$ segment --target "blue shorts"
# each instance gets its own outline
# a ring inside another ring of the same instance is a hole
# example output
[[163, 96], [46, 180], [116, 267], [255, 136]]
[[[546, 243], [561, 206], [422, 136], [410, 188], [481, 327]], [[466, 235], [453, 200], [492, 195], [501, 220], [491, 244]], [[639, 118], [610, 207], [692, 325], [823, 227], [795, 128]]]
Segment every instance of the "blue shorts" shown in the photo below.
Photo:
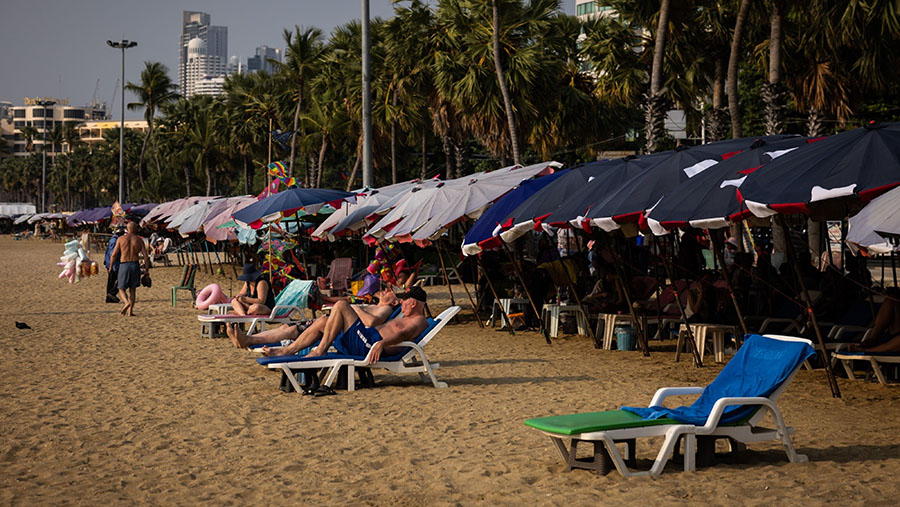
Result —
[[118, 288], [122, 290], [136, 288], [140, 285], [141, 273], [141, 268], [139, 263], [135, 261], [131, 262], [124, 262], [120, 263], [118, 273], [117, 284]]
[[377, 329], [373, 327], [367, 327], [363, 325], [360, 319], [357, 319], [346, 332], [340, 334], [332, 345], [342, 354], [364, 357], [368, 355], [369, 351], [373, 345], [382, 339]]

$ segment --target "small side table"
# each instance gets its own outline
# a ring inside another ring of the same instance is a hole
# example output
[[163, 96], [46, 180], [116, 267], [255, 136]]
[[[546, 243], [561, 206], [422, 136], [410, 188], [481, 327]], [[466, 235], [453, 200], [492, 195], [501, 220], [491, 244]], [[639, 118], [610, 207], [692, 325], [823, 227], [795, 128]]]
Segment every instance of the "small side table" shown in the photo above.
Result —
[[604, 350], [612, 350], [612, 342], [617, 324], [633, 324], [633, 317], [629, 314], [600, 314], [597, 329], [597, 334], [600, 335], [600, 322], [603, 322], [603, 341], [602, 345]]
[[572, 305], [545, 304], [542, 308], [542, 313], [541, 318], [545, 325], [550, 337], [554, 338], [558, 336], [559, 326], [559, 319], [561, 314], [567, 312], [575, 313], [577, 322], [578, 332], [580, 335], [587, 336], [588, 332], [588, 326], [587, 317], [579, 305]]
[[529, 304], [528, 299], [514, 298], [501, 298], [499, 301], [495, 299], [493, 303], [491, 316], [488, 323], [492, 328], [498, 318], [501, 324], [500, 329], [506, 328], [506, 323], [499, 311], [501, 311], [508, 316], [512, 311], [513, 306], [524, 307], [526, 312]]
[[210, 304], [206, 312], [211, 315], [223, 315], [227, 314], [231, 311], [232, 307], [230, 303], [223, 303], [219, 304]]

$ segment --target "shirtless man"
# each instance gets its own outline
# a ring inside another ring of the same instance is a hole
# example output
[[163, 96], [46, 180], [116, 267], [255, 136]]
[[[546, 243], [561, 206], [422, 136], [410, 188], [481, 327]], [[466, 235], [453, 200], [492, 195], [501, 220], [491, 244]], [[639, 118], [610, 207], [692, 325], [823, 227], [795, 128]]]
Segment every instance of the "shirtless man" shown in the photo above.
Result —
[[[314, 343], [323, 337], [328, 315], [324, 315], [317, 319], [305, 329], [301, 329], [302, 322], [288, 324], [248, 336], [237, 324], [231, 324], [226, 327], [227, 334], [237, 348], [247, 348], [252, 345], [280, 342], [287, 345], [280, 347], [262, 347], [263, 354], [268, 356], [287, 355], [295, 354], [307, 346], [299, 345], [310, 340]], [[375, 294], [379, 299], [379, 303], [374, 306], [363, 307], [354, 305], [348, 305], [346, 301], [339, 301], [334, 307], [348, 307], [353, 310], [366, 326], [374, 326], [386, 322], [400, 302], [391, 290], [383, 290]]]
[[[111, 258], [112, 262], [119, 261], [118, 280], [118, 290], [120, 298], [124, 301], [124, 308], [120, 311], [122, 315], [134, 316], [134, 308], [136, 293], [136, 289], [140, 283], [141, 274], [149, 269], [150, 260], [143, 239], [137, 233], [137, 225], [133, 222], [128, 222], [125, 234], [117, 239]], [[143, 272], [139, 262], [142, 258], [143, 262]]]
[[[367, 327], [349, 307], [343, 305], [334, 307], [326, 323], [323, 336], [318, 346], [309, 353], [306, 357], [318, 357], [324, 355], [333, 343], [340, 354], [359, 356], [368, 356], [370, 364], [377, 363], [382, 354], [390, 355], [396, 353], [401, 349], [396, 345], [403, 341], [413, 339], [426, 329], [427, 321], [424, 315], [424, 307], [426, 300], [426, 292], [418, 286], [408, 292], [400, 295], [402, 299], [401, 308], [405, 317], [394, 319], [376, 327]], [[300, 344], [300, 349], [311, 345], [315, 342], [311, 340]]]

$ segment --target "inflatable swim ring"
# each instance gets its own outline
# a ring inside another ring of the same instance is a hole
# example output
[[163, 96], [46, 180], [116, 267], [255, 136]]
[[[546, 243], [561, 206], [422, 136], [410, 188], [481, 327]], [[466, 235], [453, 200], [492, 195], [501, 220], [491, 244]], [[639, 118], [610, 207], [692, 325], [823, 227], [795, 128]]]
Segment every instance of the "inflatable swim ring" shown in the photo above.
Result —
[[196, 307], [197, 309], [204, 310], [208, 309], [210, 305], [215, 304], [224, 303], [228, 301], [228, 299], [224, 294], [218, 284], [213, 283], [205, 287], [197, 294]]

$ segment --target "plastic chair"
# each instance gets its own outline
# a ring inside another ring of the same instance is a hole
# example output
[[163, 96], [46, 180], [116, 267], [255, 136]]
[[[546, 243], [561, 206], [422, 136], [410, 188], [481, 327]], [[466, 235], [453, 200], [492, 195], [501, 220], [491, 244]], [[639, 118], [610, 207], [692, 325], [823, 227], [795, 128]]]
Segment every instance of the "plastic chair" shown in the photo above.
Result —
[[197, 264], [185, 265], [181, 280], [178, 285], [172, 286], [172, 306], [175, 307], [177, 300], [177, 292], [180, 290], [186, 290], [191, 292], [192, 300], [196, 300], [196, 289], [194, 285], [194, 279], [199, 266]]

